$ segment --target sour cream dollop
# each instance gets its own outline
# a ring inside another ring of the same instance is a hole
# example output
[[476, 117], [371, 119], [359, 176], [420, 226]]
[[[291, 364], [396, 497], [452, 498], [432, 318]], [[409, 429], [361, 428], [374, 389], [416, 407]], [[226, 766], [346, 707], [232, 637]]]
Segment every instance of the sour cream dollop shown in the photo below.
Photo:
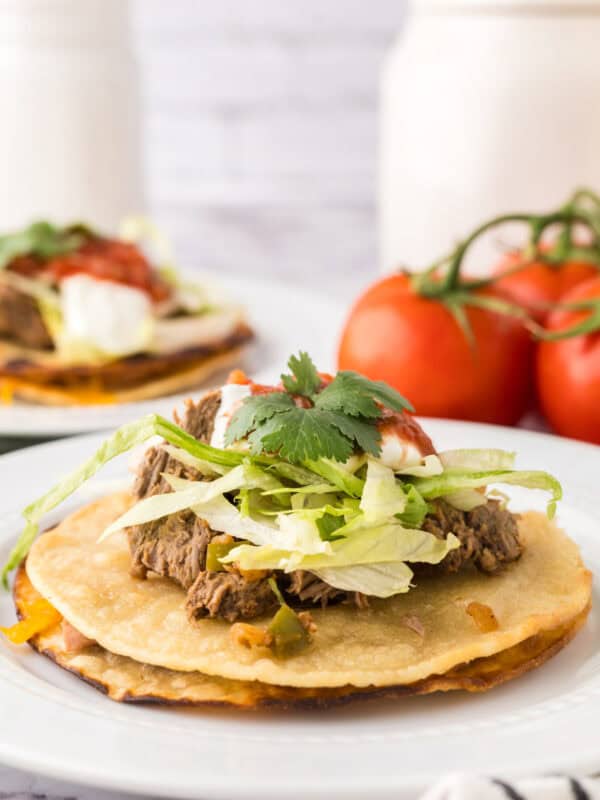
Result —
[[382, 435], [381, 448], [381, 453], [378, 460], [385, 466], [397, 470], [418, 464], [422, 461], [423, 455], [418, 447], [411, 441], [402, 438], [395, 433], [386, 433]]
[[88, 345], [106, 354], [121, 356], [143, 351], [150, 346], [153, 335], [153, 317], [151, 301], [146, 292], [132, 287], [106, 280], [99, 280], [83, 274], [78, 274], [65, 278], [61, 283], [61, 301], [64, 325], [63, 338], [66, 345], [73, 342]]
[[388, 413], [379, 423], [378, 427], [381, 433], [381, 453], [378, 460], [387, 467], [397, 470], [420, 464], [424, 457], [436, 453], [435, 448], [431, 440], [412, 416], [401, 413]]
[[213, 431], [210, 442], [211, 446], [218, 448], [225, 448], [225, 433], [232, 416], [239, 407], [245, 398], [251, 396], [251, 386], [246, 384], [225, 384], [221, 389], [221, 402], [215, 418]]

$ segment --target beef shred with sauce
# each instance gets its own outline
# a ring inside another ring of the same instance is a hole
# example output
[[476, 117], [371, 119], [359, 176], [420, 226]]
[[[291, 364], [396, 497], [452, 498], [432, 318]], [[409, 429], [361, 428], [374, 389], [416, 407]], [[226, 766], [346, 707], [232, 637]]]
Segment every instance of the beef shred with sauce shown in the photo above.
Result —
[[[206, 571], [206, 556], [208, 544], [223, 533], [215, 531], [190, 509], [128, 529], [133, 575], [143, 579], [149, 571], [174, 580], [187, 592], [186, 610], [191, 621], [206, 617], [220, 617], [232, 622], [238, 619], [252, 619], [274, 611], [279, 606], [268, 582], [269, 574], [244, 574], [233, 567], [217, 572]], [[460, 547], [451, 551], [439, 565], [413, 565], [418, 576], [454, 572], [471, 565], [486, 573], [494, 573], [520, 557], [522, 550], [519, 540], [516, 517], [493, 499], [469, 512], [457, 510], [443, 500], [436, 500], [422, 528], [441, 539], [452, 533], [460, 540]], [[351, 601], [360, 607], [368, 606], [368, 598], [358, 593], [350, 593], [331, 586], [310, 572], [299, 570], [286, 575], [277, 575], [279, 585], [289, 602], [296, 607]], [[138, 471], [133, 493], [139, 499], [171, 490], [161, 473], [192, 479], [200, 478], [200, 473], [172, 457], [159, 445], [148, 450]], [[197, 403], [188, 400], [183, 418], [176, 420], [185, 430], [199, 440], [208, 443], [213, 432], [215, 416], [220, 405], [220, 391], [205, 394]]]

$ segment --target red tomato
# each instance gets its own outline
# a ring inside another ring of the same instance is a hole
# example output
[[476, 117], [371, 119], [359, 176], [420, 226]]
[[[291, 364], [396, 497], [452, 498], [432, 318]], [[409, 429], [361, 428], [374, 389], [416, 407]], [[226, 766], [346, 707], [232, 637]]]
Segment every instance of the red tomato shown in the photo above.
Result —
[[[537, 363], [537, 382], [538, 394], [542, 410], [552, 426], [559, 434], [600, 444], [600, 331], [563, 340], [541, 342], [538, 348]], [[588, 317], [591, 311], [558, 309], [549, 316], [546, 327], [552, 331], [568, 328]], [[600, 276], [579, 285], [562, 297], [561, 303], [571, 303], [588, 299], [596, 299], [600, 304]]]
[[[428, 299], [415, 294], [407, 275], [396, 274], [377, 282], [362, 295], [352, 310], [343, 331], [338, 356], [338, 368], [355, 370], [371, 378], [385, 380], [409, 399], [421, 415], [466, 419], [502, 424], [515, 424], [527, 408], [529, 396], [532, 341], [520, 323], [512, 318], [482, 309], [465, 306], [465, 312], [472, 328], [475, 344], [471, 345], [452, 314], [439, 300]], [[481, 295], [495, 296], [490, 288]]]
[[[586, 262], [568, 261], [555, 265], [548, 264], [540, 261], [532, 263], [521, 270], [505, 276], [496, 282], [496, 287], [515, 302], [523, 307], [539, 322], [543, 322], [548, 315], [550, 309], [544, 308], [544, 304], [557, 302], [563, 295], [575, 286], [599, 274], [598, 268]], [[514, 251], [506, 255], [494, 272], [499, 275], [518, 266], [524, 259], [522, 252]]]

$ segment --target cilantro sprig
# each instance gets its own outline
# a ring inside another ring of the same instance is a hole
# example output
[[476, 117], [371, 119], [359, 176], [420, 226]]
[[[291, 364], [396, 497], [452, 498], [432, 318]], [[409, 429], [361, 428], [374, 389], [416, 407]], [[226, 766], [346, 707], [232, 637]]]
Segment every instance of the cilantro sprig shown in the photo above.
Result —
[[61, 227], [45, 221], [38, 221], [19, 231], [0, 236], [0, 269], [4, 268], [14, 259], [20, 256], [31, 255], [39, 258], [44, 261], [54, 257], [67, 254], [76, 250], [93, 234], [90, 228], [82, 224], [77, 224]]
[[376, 425], [384, 407], [397, 411], [414, 410], [409, 402], [387, 384], [370, 380], [352, 371], [340, 371], [326, 387], [308, 353], [300, 352], [298, 356], [292, 356], [287, 363], [290, 373], [280, 376], [284, 391], [247, 397], [232, 417], [225, 435], [225, 442], [228, 446], [247, 436], [252, 453], [275, 453], [293, 463], [301, 463], [325, 458], [345, 462], [357, 448], [376, 457], [381, 453], [381, 435]]

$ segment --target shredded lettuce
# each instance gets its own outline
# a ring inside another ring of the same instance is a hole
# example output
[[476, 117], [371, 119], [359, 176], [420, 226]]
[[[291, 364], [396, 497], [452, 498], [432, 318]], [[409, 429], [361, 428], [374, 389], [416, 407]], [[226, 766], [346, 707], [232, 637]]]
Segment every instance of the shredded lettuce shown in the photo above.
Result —
[[285, 548], [278, 543], [276, 563], [269, 548], [242, 544], [230, 551], [223, 561], [225, 563], [238, 562], [243, 569], [283, 569], [288, 572], [300, 568], [312, 571], [319, 568], [360, 564], [407, 561], [412, 562], [438, 563], [452, 550], [460, 546], [457, 538], [451, 533], [445, 540], [423, 531], [404, 528], [399, 524], [386, 524], [375, 528], [365, 529], [361, 534], [331, 542], [331, 550], [325, 555], [308, 554], [303, 555]]
[[60, 298], [59, 293], [41, 280], [29, 278], [12, 271], [0, 271], [0, 282], [5, 284], [19, 291], [32, 297], [36, 300], [42, 300], [56, 308], [60, 308]]
[[[272, 496], [270, 492], [279, 490], [283, 485], [271, 473], [251, 463], [247, 458], [242, 466], [243, 478], [236, 499], [242, 516], [274, 516], [281, 512], [286, 503], [277, 495]], [[165, 479], [174, 490], [180, 491], [192, 488], [197, 482], [184, 479], [170, 475], [164, 475]]]
[[242, 515], [231, 502], [222, 496], [194, 508], [195, 513], [207, 522], [216, 531], [227, 533], [237, 538], [248, 541], [259, 547], [263, 545], [280, 550], [292, 551], [301, 555], [329, 552], [330, 547], [329, 543], [321, 539], [314, 516], [302, 513], [291, 515], [280, 514], [274, 521], [265, 521]]
[[299, 485], [308, 485], [316, 483], [319, 475], [306, 468], [286, 462], [276, 458], [262, 457], [253, 457], [253, 461], [259, 463], [280, 476], [281, 478], [289, 480]]
[[[322, 545], [317, 520], [326, 514], [343, 516], [347, 513], [347, 509], [328, 506], [317, 509], [284, 512], [267, 509], [267, 519], [263, 519], [266, 510], [257, 503], [257, 497], [253, 492], [258, 492], [266, 474], [261, 469], [245, 464], [231, 472], [243, 471], [240, 509], [225, 499], [225, 503], [215, 503], [216, 494], [211, 492], [206, 499], [187, 507], [192, 507], [196, 514], [204, 519], [216, 530], [259, 544], [266, 543], [297, 550], [303, 553], [320, 553], [325, 551]], [[171, 476], [163, 476], [178, 493], [193, 492], [194, 482]], [[162, 518], [161, 508], [157, 504], [154, 519]], [[211, 483], [196, 482], [194, 486], [210, 486], [219, 482], [215, 481]], [[149, 499], [173, 496], [168, 494], [155, 496]], [[269, 520], [268, 516], [277, 516], [274, 521]], [[218, 517], [214, 516], [215, 507], [218, 511]], [[222, 492], [234, 490], [225, 487]], [[147, 500], [141, 500], [138, 506], [144, 504]], [[262, 540], [256, 543], [256, 535]], [[266, 495], [265, 500], [270, 501], [270, 496]]]
[[[304, 510], [288, 515], [280, 515], [277, 519], [279, 530], [279, 534], [273, 544], [283, 549], [289, 550], [301, 557], [307, 554], [329, 553], [331, 546], [328, 541], [323, 539], [316, 523], [317, 517], [309, 511]], [[319, 512], [321, 516], [325, 512]]]
[[456, 509], [468, 512], [481, 505], [484, 505], [487, 501], [487, 495], [481, 490], [466, 488], [451, 493], [445, 496], [443, 499]]
[[[241, 465], [243, 480], [240, 487], [251, 490], [259, 490], [266, 495], [277, 494], [280, 489], [285, 488], [282, 484], [273, 474], [251, 462], [250, 457], [246, 456]], [[202, 484], [203, 482], [183, 478], [165, 473], [164, 477], [173, 489], [177, 491], [182, 491]], [[224, 489], [223, 492], [232, 490]]]
[[516, 453], [497, 449], [455, 449], [439, 453], [439, 459], [445, 470], [475, 472], [500, 470], [502, 471], [513, 470]]
[[251, 517], [242, 515], [235, 505], [223, 496], [220, 496], [194, 509], [195, 513], [207, 522], [212, 529], [219, 532], [226, 533], [236, 538], [245, 540], [257, 545], [271, 545], [278, 533], [277, 523], [268, 519], [255, 520]]
[[[323, 578], [336, 588], [347, 588], [342, 581], [347, 579], [352, 568], [359, 566], [374, 566], [373, 571], [368, 573], [372, 578], [367, 592], [366, 583], [361, 584], [364, 588], [353, 588], [352, 591], [363, 591], [374, 596], [386, 597], [409, 588], [412, 573], [405, 562], [439, 563], [452, 550], [460, 546], [458, 539], [450, 534], [444, 541], [424, 531], [407, 529], [395, 524], [388, 524], [374, 528], [365, 529], [363, 533], [331, 542], [329, 552], [303, 555], [294, 550], [286, 550], [281, 546], [255, 547], [243, 544], [233, 549], [222, 559], [223, 563], [238, 563], [242, 569], [278, 569], [290, 572], [299, 569], [306, 569], [319, 575], [326, 571], [330, 578]], [[388, 565], [383, 573], [388, 579], [377, 584], [378, 568], [384, 564]], [[344, 571], [336, 577], [336, 570]]]
[[430, 510], [428, 504], [413, 485], [405, 486], [406, 496], [406, 507], [402, 513], [396, 514], [396, 518], [405, 526], [411, 528], [420, 528], [426, 516]]
[[297, 515], [301, 513], [305, 518], [317, 520], [326, 515], [342, 518], [342, 524], [346, 518], [353, 518], [359, 513], [354, 507], [343, 505], [335, 505], [337, 499], [333, 496], [330, 503], [326, 500], [312, 506], [299, 506], [280, 512], [289, 515]]
[[57, 350], [64, 333], [64, 319], [61, 307], [52, 300], [42, 297], [37, 297], [37, 303], [38, 309], [43, 320], [45, 326], [51, 338], [54, 345]]
[[[114, 533], [130, 526], [139, 525], [156, 520], [183, 510], [198, 506], [226, 493], [239, 489], [245, 484], [245, 471], [244, 466], [240, 465], [218, 479], [211, 481], [184, 482], [191, 485], [183, 490], [158, 494], [142, 499], [107, 527], [102, 534], [99, 541], [103, 540]], [[172, 476], [165, 474], [164, 479], [173, 486], [178, 479], [172, 480]]]
[[283, 484], [274, 475], [247, 460], [243, 463], [244, 475], [244, 487], [250, 489], [255, 489], [267, 492], [275, 492], [284, 488]]
[[129, 216], [122, 220], [119, 229], [119, 239], [143, 246], [148, 243], [152, 252], [152, 259], [160, 271], [164, 270], [167, 275], [175, 270], [173, 266], [174, 260], [173, 253], [170, 241], [157, 225], [145, 216]]
[[308, 469], [320, 476], [348, 495], [355, 497], [361, 497], [364, 486], [364, 482], [353, 474], [340, 463], [332, 460], [323, 458], [317, 461], [307, 461], [305, 465]]
[[283, 503], [272, 496], [267, 495], [258, 489], [253, 489], [241, 488], [235, 498], [239, 510], [242, 515], [255, 518], [275, 516], [282, 512]]
[[549, 492], [551, 496], [547, 506], [547, 512], [550, 519], [554, 516], [557, 501], [562, 498], [562, 488], [560, 484], [554, 477], [543, 471], [509, 471], [496, 470], [483, 472], [446, 472], [440, 476], [428, 478], [414, 478], [413, 484], [425, 499], [433, 499], [438, 497], [451, 496], [460, 491], [468, 489], [475, 489], [493, 484], [510, 484], [532, 489], [539, 489]]
[[269, 490], [265, 490], [264, 494], [268, 495], [291, 494], [326, 494], [338, 491], [338, 488], [334, 485], [326, 483], [318, 483], [314, 484], [310, 484], [300, 487], [282, 487]]
[[[62, 479], [40, 498], [26, 507], [23, 513], [26, 524], [10, 554], [2, 572], [3, 585], [8, 586], [8, 574], [19, 565], [28, 552], [39, 530], [39, 524], [44, 515], [54, 509], [69, 497], [83, 484], [93, 477], [103, 466], [114, 458], [157, 435], [165, 439], [172, 445], [185, 451], [194, 457], [222, 467], [232, 468], [241, 464], [249, 455], [233, 450], [221, 450], [200, 442], [177, 425], [156, 414], [150, 414], [139, 420], [122, 426], [104, 442], [98, 450], [80, 466]], [[250, 461], [272, 469], [277, 472], [281, 469], [286, 474], [288, 465], [273, 458], [253, 455]], [[317, 482], [315, 474], [299, 468], [294, 470], [295, 475], [305, 478], [304, 482], [311, 483]]]
[[418, 464], [407, 466], [399, 470], [396, 470], [396, 474], [401, 476], [408, 475], [418, 477], [429, 477], [441, 474], [445, 470], [440, 459], [437, 455], [428, 455]]
[[444, 540], [424, 531], [405, 528], [401, 525], [388, 523], [374, 528], [365, 529], [362, 533], [337, 540], [332, 544], [332, 554], [328, 556], [308, 556], [302, 560], [302, 566], [309, 569], [331, 566], [347, 566], [354, 564], [393, 562], [404, 561], [437, 564], [452, 550], [460, 546], [458, 539], [451, 533]]
[[324, 493], [307, 494], [303, 493], [297, 493], [290, 496], [290, 506], [292, 511], [315, 509], [320, 509], [330, 507], [335, 507], [343, 516], [352, 516], [358, 514], [359, 502], [358, 498], [351, 498], [334, 494]]
[[345, 462], [340, 462], [339, 465], [341, 468], [352, 474], [356, 474], [361, 467], [366, 464], [368, 457], [365, 453], [359, 454], [355, 453]]
[[185, 450], [165, 443], [162, 447], [172, 458], [187, 466], [196, 470], [203, 475], [209, 476], [220, 475], [224, 475], [230, 468], [193, 456]]
[[314, 570], [315, 575], [330, 585], [343, 590], [353, 592], [359, 592], [365, 595], [385, 598], [409, 591], [413, 574], [412, 570], [403, 562], [375, 564], [341, 567], [325, 568]]
[[373, 522], [383, 519], [387, 519], [401, 513], [405, 510], [407, 499], [402, 486], [395, 478], [393, 470], [370, 458], [367, 465], [367, 473], [359, 509], [363, 511], [366, 522]]

